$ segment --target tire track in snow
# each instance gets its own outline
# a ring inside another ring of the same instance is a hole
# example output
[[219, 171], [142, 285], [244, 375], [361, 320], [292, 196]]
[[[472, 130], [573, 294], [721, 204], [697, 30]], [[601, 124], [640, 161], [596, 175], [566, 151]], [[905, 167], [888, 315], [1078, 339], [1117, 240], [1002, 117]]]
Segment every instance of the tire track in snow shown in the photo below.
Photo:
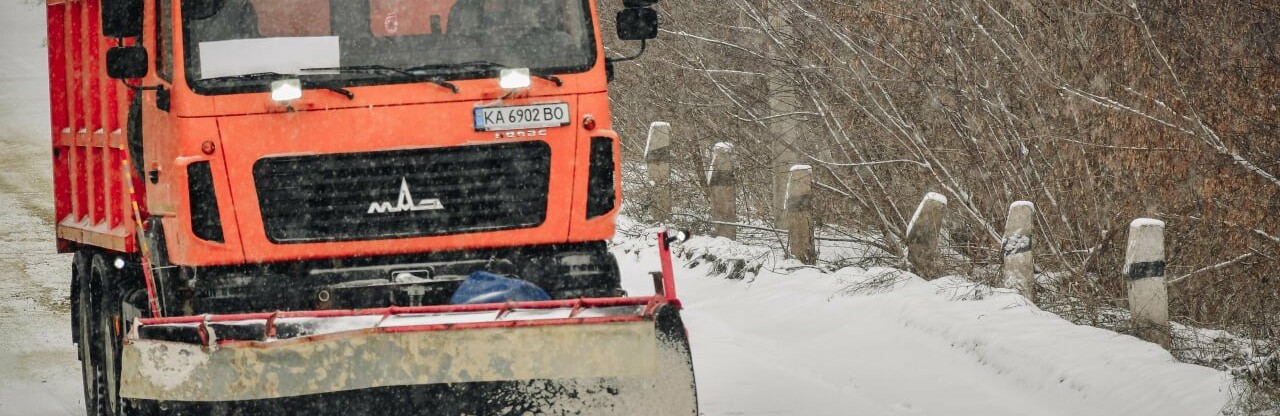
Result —
[[[29, 214], [47, 224], [51, 224], [54, 220], [51, 169], [50, 160], [52, 155], [45, 152], [33, 152], [35, 145], [30, 143], [17, 142], [11, 139], [0, 139], [0, 194], [16, 202]], [[36, 167], [45, 168], [43, 172], [37, 170]], [[43, 146], [40, 150], [47, 150]]]
[[[0, 141], [0, 188], [0, 236], [4, 243], [0, 248], [0, 260], [5, 266], [2, 272], [7, 281], [16, 278], [24, 280], [24, 291], [49, 311], [69, 315], [69, 257], [58, 255], [54, 241], [52, 181], [46, 168], [42, 173], [37, 167], [49, 166], [49, 156], [39, 151], [42, 147], [29, 143], [6, 141]], [[67, 278], [58, 278], [57, 274], [65, 274]]]
[[58, 415], [83, 413], [79, 364], [70, 333], [70, 256], [57, 254], [54, 239], [51, 180], [47, 147], [28, 141], [7, 139], [0, 142], [0, 278], [0, 347], [0, 414]]

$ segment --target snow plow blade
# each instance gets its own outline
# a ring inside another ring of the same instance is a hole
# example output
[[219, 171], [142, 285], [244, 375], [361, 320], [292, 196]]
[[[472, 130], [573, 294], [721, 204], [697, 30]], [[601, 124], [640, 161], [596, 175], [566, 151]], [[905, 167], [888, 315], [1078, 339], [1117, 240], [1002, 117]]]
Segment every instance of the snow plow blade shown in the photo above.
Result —
[[675, 300], [657, 296], [645, 298], [620, 298], [479, 305], [453, 305], [349, 311], [326, 311], [140, 319], [127, 335], [122, 352], [121, 396], [139, 413], [278, 414], [312, 413], [361, 414], [505, 414], [531, 412], [558, 414], [697, 414], [697, 403], [688, 343]]

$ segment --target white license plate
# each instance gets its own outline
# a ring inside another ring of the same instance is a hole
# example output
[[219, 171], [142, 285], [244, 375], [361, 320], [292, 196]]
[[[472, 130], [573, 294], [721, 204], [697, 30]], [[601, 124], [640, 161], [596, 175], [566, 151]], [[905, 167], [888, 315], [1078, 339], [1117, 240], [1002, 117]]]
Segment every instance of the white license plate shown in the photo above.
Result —
[[531, 129], [566, 126], [570, 124], [570, 112], [568, 103], [547, 103], [540, 104], [517, 106], [476, 108], [474, 112], [474, 123], [476, 131], [497, 131], [523, 129]]

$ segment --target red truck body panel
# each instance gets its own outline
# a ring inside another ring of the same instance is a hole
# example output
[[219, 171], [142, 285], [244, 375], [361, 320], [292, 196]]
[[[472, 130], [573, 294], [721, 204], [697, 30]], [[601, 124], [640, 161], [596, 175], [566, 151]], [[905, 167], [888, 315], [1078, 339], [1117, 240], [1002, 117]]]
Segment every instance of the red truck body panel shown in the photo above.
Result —
[[125, 123], [128, 103], [133, 93], [120, 82], [107, 77], [103, 53], [116, 42], [100, 35], [99, 0], [69, 1], [50, 1], [47, 10], [51, 118], [56, 220], [59, 252], [69, 252], [78, 244], [96, 246], [120, 252], [137, 252], [129, 191], [125, 183]]

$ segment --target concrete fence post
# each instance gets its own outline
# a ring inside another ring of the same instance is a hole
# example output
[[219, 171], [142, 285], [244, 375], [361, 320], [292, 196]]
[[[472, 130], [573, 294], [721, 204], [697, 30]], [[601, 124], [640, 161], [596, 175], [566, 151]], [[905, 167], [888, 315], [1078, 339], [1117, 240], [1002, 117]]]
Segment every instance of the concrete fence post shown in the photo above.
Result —
[[906, 256], [908, 264], [912, 271], [923, 278], [930, 280], [941, 276], [941, 267], [938, 263], [938, 245], [941, 227], [948, 201], [945, 196], [937, 193], [929, 192], [924, 197], [914, 214], [907, 228], [907, 251]]
[[[767, 124], [770, 136], [769, 145], [773, 158], [770, 162], [773, 176], [773, 195], [772, 208], [777, 225], [784, 229], [787, 221], [786, 189], [789, 185], [790, 167], [802, 160], [794, 147], [803, 141], [806, 134], [806, 127], [802, 97], [798, 92], [802, 89], [788, 69], [781, 65], [772, 65], [765, 75], [766, 101], [770, 118]], [[765, 36], [765, 50], [770, 58], [779, 62], [786, 61], [800, 43], [795, 36], [792, 7], [783, 7], [776, 1], [766, 1], [766, 22], [770, 36]], [[767, 42], [768, 37], [778, 42]]]
[[716, 222], [713, 236], [736, 239], [737, 227], [728, 223], [737, 223], [737, 206], [736, 202], [737, 188], [736, 162], [733, 151], [734, 146], [730, 143], [721, 143], [714, 144], [712, 151], [711, 165], [707, 175], [708, 184], [710, 188], [711, 210], [711, 219]]
[[1169, 329], [1168, 297], [1165, 274], [1164, 233], [1165, 222], [1154, 219], [1140, 218], [1130, 223], [1124, 270], [1126, 276], [1131, 322], [1138, 337], [1148, 341], [1157, 343], [1167, 349], [1171, 346], [1171, 335]]
[[670, 147], [670, 131], [671, 127], [669, 123], [660, 121], [651, 123], [644, 155], [652, 198], [652, 206], [651, 213], [653, 221], [660, 223], [670, 222], [672, 205], [672, 191], [670, 185], [670, 162], [671, 158]]
[[1006, 286], [1015, 289], [1021, 294], [1032, 302], [1036, 301], [1036, 285], [1034, 272], [1033, 237], [1035, 214], [1035, 208], [1033, 203], [1028, 201], [1016, 201], [1009, 208], [1003, 238], [1002, 250], [1003, 254], [1003, 275]]
[[808, 165], [795, 165], [790, 168], [788, 181], [785, 191], [784, 205], [787, 217], [788, 243], [790, 254], [805, 264], [816, 264], [817, 258], [817, 251], [814, 240], [814, 227], [811, 208], [812, 168]]

